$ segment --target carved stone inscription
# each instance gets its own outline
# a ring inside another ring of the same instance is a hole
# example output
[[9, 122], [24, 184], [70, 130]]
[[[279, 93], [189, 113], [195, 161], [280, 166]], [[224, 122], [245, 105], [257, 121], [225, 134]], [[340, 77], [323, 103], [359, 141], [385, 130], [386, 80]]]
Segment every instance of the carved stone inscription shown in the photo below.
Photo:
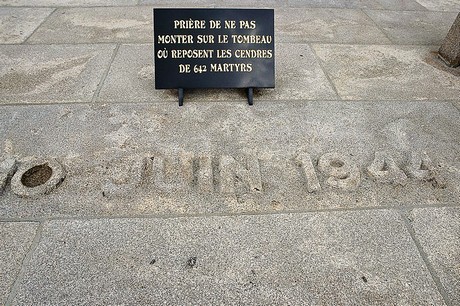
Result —
[[[264, 160], [255, 155], [233, 156], [224, 154], [216, 156], [184, 152], [177, 155], [138, 155], [122, 159], [103, 167], [105, 171], [98, 174], [102, 195], [108, 198], [127, 195], [143, 189], [158, 193], [173, 195], [178, 192], [195, 192], [199, 194], [219, 194], [224, 195], [261, 194], [272, 191], [264, 184], [270, 175], [271, 183], [284, 176], [272, 169], [263, 169]], [[377, 184], [390, 185], [403, 187], [411, 181], [429, 182], [435, 188], [446, 188], [446, 183], [439, 174], [439, 171], [426, 152], [412, 152], [406, 160], [400, 161], [395, 160], [390, 153], [377, 151], [369, 165], [360, 165], [344, 154], [333, 152], [323, 154], [316, 158], [305, 152], [287, 158], [287, 162], [294, 168], [299, 169], [297, 177], [290, 178], [303, 183], [298, 188], [304, 188], [305, 192], [312, 194], [318, 193], [325, 189], [341, 191], [355, 191], [361, 187], [363, 179]], [[26, 158], [19, 162], [14, 158], [7, 158], [0, 162], [0, 196], [5, 193], [8, 184], [12, 185], [11, 191], [18, 196], [44, 196], [58, 187], [65, 177], [66, 170], [53, 159]], [[50, 177], [37, 186], [28, 186], [23, 177], [34, 168], [45, 165], [51, 169]], [[278, 180], [279, 184], [290, 184]], [[40, 192], [38, 188], [49, 188]]]

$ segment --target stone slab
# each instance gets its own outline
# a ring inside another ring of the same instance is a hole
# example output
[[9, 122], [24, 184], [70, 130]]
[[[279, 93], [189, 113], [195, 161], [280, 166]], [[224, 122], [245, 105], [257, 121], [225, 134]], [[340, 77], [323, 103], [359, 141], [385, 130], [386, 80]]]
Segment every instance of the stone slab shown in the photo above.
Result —
[[39, 6], [51, 7], [72, 6], [113, 6], [136, 5], [139, 0], [36, 0], [32, 1], [28, 0], [0, 0], [0, 6], [26, 6], [30, 7]]
[[164, 219], [114, 219], [53, 221], [46, 223], [41, 241], [32, 259], [12, 305], [51, 303], [56, 304], [101, 304], [230, 305], [304, 304], [313, 305], [373, 304], [444, 305], [443, 301], [398, 213], [391, 211], [332, 212], [330, 213]]
[[457, 12], [457, 14], [460, 10], [460, 3], [456, 0], [416, 0], [416, 1], [429, 10], [434, 11], [444, 11]]
[[366, 9], [377, 9], [400, 10], [426, 10], [425, 8], [414, 0], [307, 0], [309, 1], [301, 0], [288, 0], [288, 6], [293, 7], [312, 7], [335, 8], [343, 8]]
[[434, 45], [440, 45], [444, 39], [456, 16], [456, 13], [444, 12], [398, 11], [368, 10], [366, 12], [395, 44], [411, 45], [411, 44]]
[[441, 57], [449, 66], [454, 67], [460, 66], [460, 12], [456, 18], [451, 27], [439, 50], [439, 54]]
[[65, 8], [59, 9], [32, 35], [28, 41], [30, 43], [89, 43], [112, 42], [153, 42], [152, 7], [142, 6], [137, 7], [108, 7], [86, 8]]
[[8, 184], [0, 200], [0, 216], [6, 218], [25, 218], [67, 216], [136, 216], [295, 211], [372, 207], [411, 207], [421, 205], [454, 205], [460, 202], [459, 172], [460, 166], [460, 113], [450, 102], [411, 102], [383, 101], [373, 102], [293, 101], [267, 102], [256, 100], [253, 108], [245, 101], [198, 103], [187, 101], [181, 109], [175, 100], [167, 103], [126, 104], [5, 106], [0, 110], [0, 145], [16, 159], [20, 169], [32, 156], [57, 159], [67, 174], [62, 184], [49, 194], [30, 198], [20, 198]]
[[150, 5], [156, 7], [178, 7], [187, 8], [194, 7], [203, 8], [219, 6], [218, 3], [220, 3], [219, 0], [177, 0], [173, 1], [167, 0], [140, 0], [139, 3], [141, 5]]
[[90, 102], [95, 91], [104, 73], [108, 67], [115, 45], [37, 45], [33, 46], [23, 45], [5, 45], [0, 47], [0, 85], [0, 103], [17, 103]]
[[[276, 89], [260, 89], [255, 91], [255, 99], [264, 100], [288, 100], [337, 99], [336, 95], [320, 66], [310, 47], [303, 44], [277, 44], [275, 48], [276, 56], [275, 55]], [[152, 44], [146, 45], [121, 45], [98, 98], [102, 102], [122, 102], [177, 101], [178, 97], [177, 90], [154, 90], [154, 74]], [[224, 90], [214, 89], [212, 90], [186, 90], [185, 95], [186, 101], [242, 101], [247, 99], [244, 89], [228, 89]]]
[[286, 1], [282, 0], [283, 1], [275, 0], [233, 0], [231, 1], [221, 0], [217, 3], [217, 7], [231, 7], [252, 8], [272, 8], [285, 7], [286, 5]]
[[396, 100], [400, 99], [411, 100], [422, 100], [431, 99], [438, 100], [453, 99], [457, 100], [460, 95], [460, 77], [438, 68], [430, 64], [437, 56], [436, 47], [422, 46], [375, 46], [339, 45], [326, 45], [316, 44], [312, 46], [321, 60], [326, 71], [342, 99], [349, 100], [377, 100], [381, 99], [388, 100]]
[[53, 9], [47, 8], [0, 8], [0, 23], [2, 27], [0, 31], [0, 44], [18, 44], [24, 42], [33, 32], [53, 11]]
[[417, 237], [423, 249], [436, 272], [446, 292], [451, 306], [460, 304], [460, 208], [448, 208], [428, 209], [416, 209], [411, 212], [409, 216]]
[[13, 285], [19, 273], [23, 263], [23, 261], [31, 245], [38, 227], [38, 223], [26, 222], [0, 222], [0, 292], [0, 304], [5, 305]]
[[278, 42], [310, 42], [368, 44], [387, 44], [391, 42], [388, 39], [376, 26], [372, 20], [360, 10], [342, 9], [327, 9], [321, 8], [301, 9], [290, 8], [288, 9], [277, 9], [275, 16], [275, 29], [276, 37]]

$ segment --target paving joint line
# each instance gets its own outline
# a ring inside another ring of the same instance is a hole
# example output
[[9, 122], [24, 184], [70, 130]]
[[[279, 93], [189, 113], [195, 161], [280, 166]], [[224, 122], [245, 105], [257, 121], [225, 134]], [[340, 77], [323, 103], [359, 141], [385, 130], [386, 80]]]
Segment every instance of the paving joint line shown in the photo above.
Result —
[[91, 100], [91, 103], [94, 103], [97, 99], [101, 90], [110, 71], [113, 63], [120, 47], [120, 44], [117, 44], [112, 53], [112, 55], [108, 64], [107, 68], [104, 72], [94, 93]]
[[393, 41], [383, 29], [384, 28], [380, 27], [378, 23], [368, 14], [367, 13], [365, 9], [361, 9], [361, 11], [374, 25], [392, 44], [394, 44], [399, 45]]
[[[41, 106], [60, 106], [83, 105], [96, 105], [109, 104], [118, 105], [122, 104], [129, 105], [146, 105], [177, 104], [177, 99], [175, 100], [158, 100], [146, 101], [148, 100], [140, 101], [118, 101], [98, 100], [97, 102], [87, 101], [50, 102], [39, 102], [7, 103], [0, 103], [0, 108], [5, 107], [18, 107]], [[432, 103], [456, 105], [455, 102], [460, 103], [460, 101], [456, 98], [451, 99], [433, 100], [387, 100], [383, 99], [379, 100], [344, 100], [339, 97], [336, 99], [301, 99], [279, 100], [256, 100], [257, 102], [274, 104], [303, 102], [307, 103], [312, 102], [318, 103], [327, 102], [360, 103], [374, 103], [377, 101], [387, 103]], [[247, 100], [243, 99], [234, 100], [218, 100], [196, 101], [191, 101], [187, 104], [205, 104], [210, 103], [214, 104], [219, 103], [242, 103], [247, 104]], [[460, 104], [459, 107], [454, 106], [460, 110]]]
[[405, 207], [384, 206], [380, 207], [365, 207], [343, 208], [317, 209], [303, 209], [280, 211], [254, 212], [246, 212], [230, 213], [226, 212], [220, 213], [208, 213], [186, 214], [172, 214], [120, 215], [101, 215], [99, 216], [95, 215], [81, 216], [83, 215], [69, 216], [52, 216], [37, 218], [27, 218], [23, 219], [19, 218], [0, 218], [0, 222], [43, 222], [65, 220], [95, 220], [106, 219], [110, 220], [127, 219], [165, 219], [188, 218], [202, 218], [225, 217], [254, 216], [271, 216], [293, 214], [331, 213], [338, 212], [351, 212], [374, 211], [392, 210], [401, 212], [402, 213], [415, 209], [433, 208], [435, 209], [448, 208], [460, 208], [460, 204], [446, 204], [442, 205], [424, 205]]
[[456, 101], [455, 100], [451, 101], [451, 103], [455, 109], [456, 108], [460, 113], [460, 101]]
[[27, 268], [31, 261], [32, 257], [40, 242], [42, 236], [43, 228], [43, 224], [44, 223], [40, 222], [36, 231], [34, 239], [27, 253], [22, 262], [20, 270], [13, 285], [10, 290], [5, 306], [13, 305], [14, 298], [15, 298], [19, 290], [19, 288], [25, 275]]
[[407, 230], [409, 232], [410, 236], [414, 243], [424, 263], [432, 278], [438, 291], [442, 297], [443, 301], [445, 302], [447, 306], [452, 306], [450, 299], [445, 290], [445, 289], [440, 280], [428, 257], [427, 253], [424, 250], [419, 240], [416, 236], [415, 230], [413, 228], [410, 220], [407, 214], [409, 212], [407, 211], [404, 212], [400, 211], [400, 215], [403, 220]]
[[40, 24], [34, 29], [30, 35], [28, 35], [26, 39], [21, 43], [18, 45], [26, 45], [28, 41], [45, 22], [48, 21], [51, 16], [54, 15], [57, 10], [55, 7], [48, 16], [44, 18]]
[[336, 86], [324, 65], [322, 60], [318, 55], [315, 49], [312, 44], [308, 44], [318, 64], [323, 72], [331, 87], [336, 95], [338, 100], [343, 101], [344, 101], [343, 97], [340, 95]]

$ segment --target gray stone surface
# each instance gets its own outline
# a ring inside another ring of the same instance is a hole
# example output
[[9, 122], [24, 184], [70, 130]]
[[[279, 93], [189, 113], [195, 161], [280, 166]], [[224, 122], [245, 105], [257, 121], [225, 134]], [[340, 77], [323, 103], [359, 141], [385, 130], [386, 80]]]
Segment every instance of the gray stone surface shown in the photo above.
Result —
[[[303, 44], [277, 44], [275, 48], [276, 56], [275, 68], [276, 72], [276, 89], [260, 89], [256, 91], [255, 98], [261, 100], [301, 100], [324, 99], [336, 99], [337, 96], [326, 77], [310, 47]], [[120, 102], [177, 101], [177, 90], [154, 90], [154, 81], [152, 45], [122, 45], [119, 50], [98, 98], [100, 102], [116, 101]], [[186, 90], [185, 95], [186, 101], [242, 101], [247, 99], [244, 90], [215, 90]], [[128, 62], [130, 69], [126, 69]]]
[[0, 300], [0, 304], [5, 305], [6, 302], [11, 289], [20, 271], [24, 259], [31, 245], [38, 227], [38, 223], [26, 222], [0, 222]]
[[46, 223], [41, 241], [24, 276], [13, 305], [34, 304], [114, 304], [215, 305], [220, 304], [237, 305], [297, 304], [318, 305], [369, 304], [444, 305], [442, 299], [400, 217], [395, 211], [377, 211], [343, 212], [310, 214], [163, 219], [73, 220], [65, 221], [53, 221]]
[[316, 42], [353, 43], [364, 44], [362, 43], [381, 44], [386, 44], [390, 42], [383, 33], [377, 28], [372, 20], [360, 10], [330, 9], [319, 8], [305, 9], [300, 9], [290, 8], [288, 9], [277, 9], [275, 16], [275, 28], [276, 37], [278, 42]]
[[24, 42], [33, 32], [54, 10], [50, 8], [0, 8], [0, 22], [1, 26], [0, 33], [0, 44], [16, 44]]
[[439, 53], [441, 57], [449, 66], [456, 67], [460, 65], [460, 12], [456, 18], [449, 31], [440, 48]]
[[459, 12], [460, 10], [460, 3], [456, 0], [415, 0], [429, 10], [436, 11], [442, 11]]
[[272, 0], [234, 0], [230, 1], [224, 0], [219, 0], [221, 1], [217, 2], [217, 7], [231, 7], [252, 8], [273, 8], [282, 7], [286, 6], [286, 1]]
[[432, 209], [428, 208], [426, 209], [416, 209], [411, 212], [409, 216], [417, 237], [420, 242], [423, 249], [436, 272], [449, 298], [450, 305], [460, 305], [460, 208], [446, 208]]
[[218, 6], [219, 0], [173, 0], [175, 1], [167, 0], [140, 0], [139, 3], [141, 5], [150, 5], [156, 7], [180, 7], [184, 8], [195, 7], [206, 7], [204, 8]]
[[365, 11], [388, 36], [393, 43], [409, 45], [413, 44], [436, 45], [440, 45], [456, 17], [456, 13], [446, 12], [432, 12], [410, 11], [394, 11], [372, 10]]
[[341, 8], [371, 9], [405, 10], [426, 10], [425, 8], [414, 0], [307, 0], [309, 1], [301, 0], [287, 0], [289, 6], [294, 7], [318, 7]]
[[86, 43], [109, 42], [153, 42], [152, 8], [147, 6], [141, 6], [139, 7], [122, 7], [74, 8], [67, 8], [59, 9], [32, 35], [28, 41], [30, 43]]
[[32, 0], [34, 1], [26, 0], [0, 0], [0, 6], [27, 6], [31, 7], [36, 6], [47, 6], [51, 7], [70, 6], [116, 6], [133, 5], [137, 4], [138, 0], [58, 0], [60, 1], [52, 0]]
[[39, 103], [91, 101], [94, 93], [104, 73], [108, 67], [115, 45], [38, 45], [34, 46], [16, 45], [5, 45], [0, 47], [0, 85], [0, 103], [26, 103], [35, 102]]
[[[68, 173], [65, 180], [53, 193], [32, 200], [19, 198], [7, 189], [0, 199], [0, 216], [12, 218], [25, 217], [96, 215], [100, 216], [264, 212], [370, 207], [405, 207], [417, 205], [435, 205], [458, 204], [460, 200], [459, 172], [450, 170], [460, 168], [459, 154], [460, 146], [460, 112], [449, 102], [367, 102], [283, 101], [270, 103], [256, 100], [253, 108], [244, 101], [201, 103], [187, 102], [179, 109], [177, 102], [146, 104], [68, 105], [52, 106], [2, 107], [0, 114], [0, 144], [7, 143], [21, 166], [27, 156], [56, 157]], [[414, 175], [420, 170], [434, 168], [432, 176]], [[394, 171], [404, 174], [391, 179]]]
[[413, 100], [438, 99], [436, 100], [451, 99], [459, 100], [460, 95], [460, 77], [432, 66], [429, 62], [435, 57], [436, 47], [422, 46], [368, 46], [346, 45], [326, 45], [316, 44], [312, 46], [321, 60], [326, 71], [342, 99], [349, 100], [376, 100], [381, 99], [396, 100], [400, 99]]

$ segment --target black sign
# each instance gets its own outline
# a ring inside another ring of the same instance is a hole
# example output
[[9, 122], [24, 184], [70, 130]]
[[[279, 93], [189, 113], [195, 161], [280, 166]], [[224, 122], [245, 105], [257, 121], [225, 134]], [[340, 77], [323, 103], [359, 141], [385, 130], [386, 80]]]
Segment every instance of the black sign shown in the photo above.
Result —
[[154, 9], [154, 46], [155, 68], [155, 89], [180, 88], [271, 88], [275, 87], [274, 68], [274, 13], [272, 9]]

